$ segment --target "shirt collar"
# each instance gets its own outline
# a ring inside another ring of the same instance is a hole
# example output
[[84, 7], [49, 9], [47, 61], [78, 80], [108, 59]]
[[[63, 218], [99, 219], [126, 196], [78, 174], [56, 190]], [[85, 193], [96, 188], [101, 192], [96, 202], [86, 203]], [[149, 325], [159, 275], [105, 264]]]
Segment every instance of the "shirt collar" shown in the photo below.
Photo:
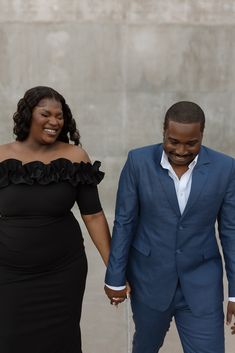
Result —
[[[160, 165], [161, 163], [161, 166], [165, 169], [172, 170], [172, 167], [164, 150], [163, 149]], [[197, 163], [198, 158], [198, 154], [194, 159], [188, 166], [189, 169], [193, 169]]]

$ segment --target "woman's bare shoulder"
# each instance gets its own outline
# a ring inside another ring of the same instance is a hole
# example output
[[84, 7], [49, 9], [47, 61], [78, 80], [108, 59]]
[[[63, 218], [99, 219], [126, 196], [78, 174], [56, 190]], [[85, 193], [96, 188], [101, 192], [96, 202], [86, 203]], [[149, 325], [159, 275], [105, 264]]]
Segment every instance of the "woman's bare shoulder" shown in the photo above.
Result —
[[86, 163], [91, 161], [90, 160], [88, 153], [80, 146], [73, 145], [71, 144], [66, 144], [66, 143], [60, 146], [66, 156], [65, 157], [73, 162], [78, 162], [76, 163], [84, 162]]
[[9, 143], [0, 145], [0, 161], [2, 161], [6, 159], [12, 158], [13, 156], [14, 151], [15, 147], [15, 142], [13, 142]]
[[17, 143], [13, 142], [9, 142], [11, 143], [1, 144], [0, 147], [0, 151], [10, 149], [8, 148], [13, 148], [13, 146]]
[[72, 147], [71, 152], [71, 158], [73, 162], [80, 162], [82, 161], [86, 163], [87, 162], [91, 162], [88, 154], [81, 146], [77, 146], [73, 145], [75, 146], [70, 146]]

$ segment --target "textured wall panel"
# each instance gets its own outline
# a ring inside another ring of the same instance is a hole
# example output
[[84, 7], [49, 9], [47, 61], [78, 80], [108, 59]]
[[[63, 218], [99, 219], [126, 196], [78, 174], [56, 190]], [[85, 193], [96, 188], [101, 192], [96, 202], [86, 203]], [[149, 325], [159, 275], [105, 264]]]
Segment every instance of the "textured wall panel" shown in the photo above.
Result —
[[[16, 108], [16, 104], [28, 88], [39, 84], [52, 86], [63, 94], [71, 108], [81, 133], [83, 146], [89, 153], [92, 159], [99, 159], [106, 174], [105, 179], [99, 187], [103, 207], [109, 217], [110, 228], [112, 226], [116, 191], [119, 175], [129, 149], [162, 141], [162, 126], [164, 115], [169, 106], [179, 100], [191, 100], [197, 102], [204, 109], [206, 116], [206, 125], [204, 143], [214, 148], [235, 156], [235, 127], [234, 104], [235, 80], [235, 1], [231, 0], [80, 0], [0, 0], [0, 122], [0, 139], [3, 144], [13, 139], [12, 128], [12, 116]], [[115, 353], [130, 353], [131, 339], [133, 328], [129, 305], [123, 305], [117, 310], [109, 305], [103, 294], [103, 284], [104, 266], [84, 230], [86, 245], [90, 266], [82, 320], [83, 330], [84, 353], [102, 353], [108, 349]], [[182, 353], [177, 334], [173, 324], [161, 353]], [[232, 338], [226, 328], [227, 344], [226, 353], [232, 353]]]

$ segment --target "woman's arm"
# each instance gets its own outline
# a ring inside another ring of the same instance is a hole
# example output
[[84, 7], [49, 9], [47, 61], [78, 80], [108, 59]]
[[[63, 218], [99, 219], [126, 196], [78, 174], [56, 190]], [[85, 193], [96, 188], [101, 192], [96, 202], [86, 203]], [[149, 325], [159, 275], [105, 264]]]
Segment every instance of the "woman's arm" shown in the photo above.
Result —
[[103, 211], [94, 214], [86, 215], [81, 215], [85, 225], [92, 240], [94, 244], [98, 250], [106, 266], [107, 266], [109, 256], [110, 248], [110, 244], [111, 238], [109, 229], [107, 221]]

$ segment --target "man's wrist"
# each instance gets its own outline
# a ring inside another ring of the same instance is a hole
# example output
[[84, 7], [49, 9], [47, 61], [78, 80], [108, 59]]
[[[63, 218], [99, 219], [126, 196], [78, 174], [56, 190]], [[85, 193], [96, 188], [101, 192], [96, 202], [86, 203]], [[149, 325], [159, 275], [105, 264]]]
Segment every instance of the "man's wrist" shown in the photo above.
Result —
[[235, 297], [229, 297], [228, 299], [230, 300], [228, 301], [235, 302]]
[[105, 283], [106, 287], [110, 288], [108, 289], [117, 290], [123, 290], [127, 287], [125, 286], [111, 286]]

